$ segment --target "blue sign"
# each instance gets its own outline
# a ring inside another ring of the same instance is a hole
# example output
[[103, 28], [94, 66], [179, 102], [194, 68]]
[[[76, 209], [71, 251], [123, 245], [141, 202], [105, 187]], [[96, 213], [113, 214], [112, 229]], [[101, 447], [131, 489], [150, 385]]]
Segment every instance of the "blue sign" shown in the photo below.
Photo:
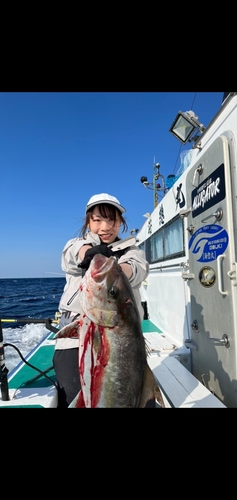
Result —
[[228, 245], [228, 240], [229, 240], [227, 232], [220, 226], [216, 224], [206, 225], [202, 227], [195, 232], [190, 239], [189, 244], [189, 249], [197, 258], [197, 262], [203, 262], [207, 263], [216, 260], [218, 256], [224, 253]]

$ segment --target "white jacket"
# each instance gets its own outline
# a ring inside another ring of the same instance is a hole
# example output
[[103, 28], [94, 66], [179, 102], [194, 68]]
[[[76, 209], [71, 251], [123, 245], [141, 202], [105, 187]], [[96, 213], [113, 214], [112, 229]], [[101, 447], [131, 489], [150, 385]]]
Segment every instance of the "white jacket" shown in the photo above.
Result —
[[[79, 238], [74, 238], [68, 241], [65, 246], [62, 253], [61, 264], [62, 270], [66, 272], [66, 282], [62, 296], [59, 305], [59, 312], [69, 311], [74, 314], [80, 313], [80, 309], [78, 297], [80, 280], [82, 279], [82, 269], [77, 267], [81, 260], [78, 255], [80, 249], [83, 245], [88, 244], [95, 246], [102, 243], [98, 235], [91, 232], [88, 232], [85, 239]], [[141, 302], [141, 298], [139, 289], [142, 281], [145, 280], [149, 273], [149, 265], [145, 258], [145, 252], [135, 245], [136, 238], [131, 236], [123, 240], [120, 240], [109, 245], [116, 255], [116, 251], [123, 250], [125, 251], [118, 259], [118, 263], [129, 263], [132, 268], [132, 275], [129, 280], [132, 288], [141, 319], [143, 319], [144, 311]], [[70, 348], [78, 346], [78, 341], [71, 339], [58, 339], [56, 345], [56, 349], [66, 348]]]

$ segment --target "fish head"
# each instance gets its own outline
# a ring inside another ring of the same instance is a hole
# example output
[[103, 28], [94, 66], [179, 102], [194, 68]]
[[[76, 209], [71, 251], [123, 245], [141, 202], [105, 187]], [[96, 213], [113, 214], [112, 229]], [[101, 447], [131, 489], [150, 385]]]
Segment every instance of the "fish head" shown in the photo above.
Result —
[[138, 310], [131, 286], [128, 279], [119, 265], [115, 257], [106, 257], [100, 254], [96, 254], [92, 260], [89, 268], [80, 282], [80, 303], [82, 310], [90, 320], [98, 325], [106, 327], [112, 327], [118, 325], [121, 320], [126, 321], [127, 324], [140, 322]]

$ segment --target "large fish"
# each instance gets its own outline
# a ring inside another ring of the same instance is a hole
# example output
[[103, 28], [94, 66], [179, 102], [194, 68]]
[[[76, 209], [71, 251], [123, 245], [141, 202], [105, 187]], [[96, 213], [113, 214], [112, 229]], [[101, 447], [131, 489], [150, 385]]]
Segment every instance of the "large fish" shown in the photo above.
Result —
[[163, 399], [156, 379], [147, 362], [148, 352], [142, 331], [140, 317], [130, 283], [113, 256], [108, 258], [97, 253], [92, 260], [89, 268], [80, 282], [80, 291], [79, 296], [81, 311], [79, 319], [61, 329], [54, 338], [69, 337], [79, 337], [79, 370], [81, 385], [81, 390], [69, 407], [77, 408], [88, 407], [96, 408], [103, 407], [123, 408], [144, 407], [149, 399], [156, 399], [160, 406], [164, 407]]

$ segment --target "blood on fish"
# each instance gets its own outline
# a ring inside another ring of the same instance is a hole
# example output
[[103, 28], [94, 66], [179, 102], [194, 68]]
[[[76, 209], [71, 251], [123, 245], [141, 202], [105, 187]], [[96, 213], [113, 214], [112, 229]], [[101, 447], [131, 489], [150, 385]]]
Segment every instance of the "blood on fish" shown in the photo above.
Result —
[[110, 346], [106, 336], [104, 327], [99, 327], [100, 332], [102, 341], [101, 342], [101, 351], [98, 356], [98, 360], [96, 366], [93, 366], [92, 374], [91, 393], [91, 404], [92, 408], [97, 406], [100, 398], [102, 386], [103, 386], [103, 381], [105, 369], [108, 363], [110, 355]]
[[84, 340], [83, 347], [83, 351], [80, 362], [80, 369], [81, 377], [83, 377], [85, 368], [85, 354], [90, 343], [92, 344], [92, 342], [90, 342], [95, 327], [93, 323], [90, 323], [87, 330]]
[[80, 391], [78, 397], [77, 402], [76, 400], [75, 408], [86, 408], [85, 402], [84, 399], [83, 393], [84, 392]]
[[[90, 370], [91, 374], [91, 385], [90, 389], [91, 399], [91, 408], [96, 407], [99, 401], [103, 384], [104, 371], [108, 363], [109, 358], [110, 354], [110, 348], [109, 343], [106, 336], [104, 327], [99, 327], [99, 331], [101, 336], [101, 350], [97, 353], [96, 359], [91, 349], [91, 366]], [[89, 345], [93, 345], [93, 341], [96, 328], [94, 323], [91, 322], [88, 326], [88, 328], [84, 339], [83, 350], [80, 361], [80, 366], [81, 384], [85, 383], [84, 380], [85, 360], [85, 356]], [[82, 403], [81, 399], [78, 403], [77, 407], [81, 407]], [[94, 358], [96, 360], [96, 364], [94, 364]]]

